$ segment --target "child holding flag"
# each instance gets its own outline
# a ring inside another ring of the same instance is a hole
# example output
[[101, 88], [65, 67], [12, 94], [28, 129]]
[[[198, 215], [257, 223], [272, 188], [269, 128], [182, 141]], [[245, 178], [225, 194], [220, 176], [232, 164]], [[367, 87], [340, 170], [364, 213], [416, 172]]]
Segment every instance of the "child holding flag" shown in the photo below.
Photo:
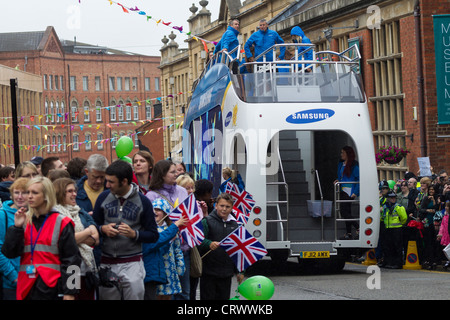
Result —
[[181, 293], [181, 286], [179, 276], [183, 275], [185, 271], [184, 259], [180, 247], [180, 240], [177, 234], [180, 226], [183, 226], [188, 220], [182, 217], [174, 223], [169, 219], [169, 214], [171, 210], [169, 203], [165, 200], [160, 198], [153, 201], [152, 203], [155, 214], [155, 218], [159, 234], [159, 240], [155, 243], [143, 243], [143, 258], [146, 274], [144, 281], [145, 285], [145, 291], [144, 300], [170, 300], [173, 294]]

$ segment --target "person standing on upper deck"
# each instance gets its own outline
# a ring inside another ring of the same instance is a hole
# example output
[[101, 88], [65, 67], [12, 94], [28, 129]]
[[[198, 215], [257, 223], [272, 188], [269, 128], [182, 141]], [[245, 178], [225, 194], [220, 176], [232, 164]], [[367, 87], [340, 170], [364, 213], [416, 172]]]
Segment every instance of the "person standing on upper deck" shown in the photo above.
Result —
[[[238, 39], [240, 24], [238, 19], [235, 19], [231, 20], [228, 27], [226, 31], [223, 35], [221, 39], [215, 48], [214, 53], [215, 54], [220, 51], [225, 51], [229, 52], [231, 51], [239, 45], [239, 41]], [[237, 57], [237, 52], [233, 52], [231, 55], [233, 59]]]
[[[247, 62], [251, 62], [255, 61], [254, 58], [258, 56], [266, 50], [276, 44], [280, 44], [284, 43], [284, 41], [277, 32], [272, 30], [268, 29], [268, 24], [266, 20], [262, 19], [259, 23], [259, 30], [253, 33], [249, 38], [244, 46], [246, 58]], [[272, 51], [268, 51], [266, 55], [266, 61], [273, 61]], [[281, 46], [279, 58], [283, 61], [285, 53], [285, 48]], [[254, 52], [255, 56], [253, 56], [251, 50], [250, 50], [253, 45], [254, 47]], [[263, 61], [263, 57], [260, 57], [257, 61]]]
[[[295, 43], [300, 43], [311, 44], [310, 40], [299, 26], [296, 26], [291, 29], [292, 42]], [[313, 51], [311, 50], [304, 52], [306, 50], [310, 48], [310, 46], [299, 46], [297, 50], [298, 50], [298, 53], [299, 59], [308, 60], [313, 60]], [[304, 71], [309, 72], [310, 72], [312, 68], [309, 68]], [[306, 68], [312, 65], [311, 64], [307, 64], [305, 68]]]

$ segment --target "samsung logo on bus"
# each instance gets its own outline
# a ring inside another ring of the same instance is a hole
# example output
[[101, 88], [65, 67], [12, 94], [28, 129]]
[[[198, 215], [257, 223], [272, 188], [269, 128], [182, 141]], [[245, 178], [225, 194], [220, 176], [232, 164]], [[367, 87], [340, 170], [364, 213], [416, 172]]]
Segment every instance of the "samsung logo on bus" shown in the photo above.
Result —
[[336, 113], [332, 110], [328, 109], [310, 109], [312, 110], [307, 110], [295, 113], [287, 117], [286, 120], [287, 122], [297, 124], [317, 122], [320, 121], [325, 120], [333, 116]]

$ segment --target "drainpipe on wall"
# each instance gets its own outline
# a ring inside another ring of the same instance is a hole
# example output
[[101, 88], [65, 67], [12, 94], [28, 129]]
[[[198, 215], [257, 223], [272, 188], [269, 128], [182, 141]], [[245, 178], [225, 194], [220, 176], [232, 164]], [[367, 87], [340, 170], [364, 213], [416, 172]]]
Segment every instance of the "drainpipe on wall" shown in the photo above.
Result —
[[416, 44], [416, 54], [417, 78], [418, 99], [419, 119], [420, 141], [421, 157], [427, 157], [427, 145], [426, 134], [424, 101], [423, 82], [424, 82], [423, 77], [422, 50], [422, 42], [420, 22], [421, 13], [420, 12], [420, 0], [417, 0], [414, 7], [415, 32], [416, 36], [415, 38]]

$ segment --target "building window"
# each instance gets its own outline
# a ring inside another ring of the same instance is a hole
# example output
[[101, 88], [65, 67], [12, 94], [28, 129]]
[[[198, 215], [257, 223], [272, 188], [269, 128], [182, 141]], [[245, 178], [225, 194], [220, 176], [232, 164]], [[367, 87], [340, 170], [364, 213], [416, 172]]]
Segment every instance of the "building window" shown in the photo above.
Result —
[[61, 135], [58, 135], [57, 139], [58, 141], [57, 140], [58, 144], [58, 152], [62, 151], [61, 150]]
[[131, 120], [131, 106], [127, 105], [126, 108], [126, 120]]
[[96, 122], [101, 122], [102, 120], [102, 115], [101, 102], [99, 101], [97, 101], [96, 106]]
[[124, 86], [125, 84], [125, 89], [123, 90], [127, 91], [130, 91], [130, 79], [129, 77], [125, 77], [125, 82]]
[[63, 136], [63, 142], [62, 140], [63, 144], [63, 151], [67, 151], [67, 139], [65, 133]]
[[139, 147], [139, 138], [137, 132], [134, 137], [135, 147]]
[[111, 146], [114, 150], [116, 148], [116, 144], [118, 139], [118, 134], [116, 132], [112, 132], [111, 137], [112, 135], [111, 142]]
[[90, 133], [86, 133], [85, 136], [85, 148], [88, 152], [89, 151], [92, 149], [91, 139], [91, 135]]
[[60, 116], [59, 103], [57, 100], [55, 104], [56, 106], [55, 110], [56, 122], [59, 123], [60, 121]]
[[116, 121], [116, 108], [115, 106], [111, 106], [110, 109], [110, 120], [112, 121]]
[[155, 79], [155, 91], [160, 91], [160, 79], [161, 78], [157, 77]]
[[144, 81], [145, 85], [145, 91], [150, 91], [150, 78], [148, 77], [146, 77]]
[[147, 120], [151, 120], [152, 119], [151, 106], [152, 105], [146, 105], [146, 118]]
[[51, 151], [51, 137], [49, 136], [47, 136], [47, 153], [50, 153]]
[[54, 134], [52, 137], [52, 152], [55, 153], [56, 151], [56, 137]]
[[49, 108], [48, 107], [48, 101], [45, 101], [45, 122], [48, 123]]
[[49, 81], [48, 86], [49, 90], [53, 90], [53, 75], [49, 75]]
[[[377, 148], [384, 145], [396, 145], [404, 148], [406, 144], [406, 138], [405, 119], [403, 119], [404, 109], [404, 93], [402, 87], [402, 58], [400, 32], [400, 25], [399, 21], [386, 22], [379, 28], [372, 29], [373, 53], [373, 59], [367, 60], [367, 63], [372, 65], [374, 70], [373, 75], [373, 79], [375, 95], [368, 100], [374, 104], [375, 125], [374, 134]], [[394, 169], [392, 166], [379, 168], [379, 173], [380, 179], [389, 179], [396, 180], [402, 178], [401, 172], [406, 171], [406, 160], [402, 160]], [[393, 138], [393, 132], [396, 132], [397, 136]]]
[[61, 101], [61, 122], [64, 123], [65, 121], [65, 106], [64, 101]]
[[96, 91], [100, 91], [101, 89], [100, 78], [101, 77], [97, 76], [95, 78], [95, 89]]
[[117, 77], [117, 91], [121, 91], [123, 90], [122, 77]]
[[62, 75], [59, 77], [60, 83], [60, 87], [59, 85], [60, 89], [60, 90], [64, 90], [64, 79]]
[[43, 78], [44, 90], [47, 90], [47, 75], [44, 74]]
[[135, 105], [133, 106], [134, 120], [139, 120], [139, 112], [138, 105]]
[[76, 101], [74, 101], [73, 100], [71, 109], [72, 117], [72, 122], [78, 122], [78, 105]]
[[73, 135], [73, 151], [79, 151], [79, 138], [78, 134], [74, 134], [76, 135]]
[[55, 122], [54, 115], [54, 108], [53, 101], [51, 101], [50, 104], [50, 108], [51, 122], [53, 123]]
[[118, 119], [119, 121], [123, 121], [124, 119], [124, 112], [123, 107], [124, 109], [124, 105], [123, 101], [119, 101], [119, 105], [120, 105], [118, 108]]
[[89, 89], [88, 80], [88, 76], [83, 76], [83, 91], [88, 91]]
[[55, 90], [58, 90], [58, 77], [59, 76], [55, 75], [54, 80], [54, 86]]
[[74, 76], [70, 76], [70, 90], [72, 91], [76, 91], [76, 77]]
[[102, 139], [103, 141], [103, 133], [99, 132], [98, 134], [97, 132], [97, 141], [98, 139], [97, 148], [99, 150], [103, 150], [104, 146], [103, 143]]
[[84, 122], [90, 122], [90, 105], [88, 101], [85, 101], [84, 104]]
[[137, 77], [133, 77], [132, 80], [132, 89], [133, 91], [137, 91], [138, 89]]
[[109, 90], [111, 91], [115, 91], [115, 78], [113, 77], [109, 77]]

